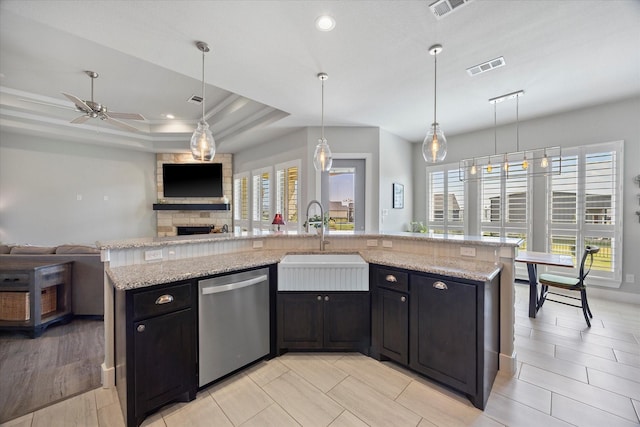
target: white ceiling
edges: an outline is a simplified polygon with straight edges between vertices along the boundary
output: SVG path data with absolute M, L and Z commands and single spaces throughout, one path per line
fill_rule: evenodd
M 434 0 L 418 1 L 145 1 L 42 1 L 0 0 L 0 125 L 7 130 L 156 152 L 185 151 L 202 108 L 185 100 L 201 93 L 202 54 L 194 45 L 199 39 L 208 43 L 212 50 L 206 55 L 207 115 L 220 152 L 237 152 L 253 145 L 267 142 L 299 127 L 319 126 L 321 85 L 316 76 L 321 71 L 330 74 L 325 86 L 325 126 L 376 126 L 413 142 L 421 142 L 433 117 L 433 57 L 427 53 L 430 46 L 439 42 L 445 48 L 438 58 L 438 121 L 448 136 L 493 126 L 493 110 L 487 99 L 518 90 L 526 91 L 518 109 L 522 120 L 640 95 L 640 0 L 563 1 L 475 0 L 438 21 L 427 6 Z M 141 130 L 130 134 L 94 118 L 81 126 L 67 123 L 78 116 L 61 91 L 90 99 L 90 81 L 83 70 L 95 70 L 101 75 L 95 82 L 95 99 L 113 111 L 141 113 L 148 120 L 130 123 Z M 500 56 L 505 58 L 506 66 L 470 78 L 465 69 Z M 315 18 L 327 12 L 338 22 L 333 32 L 320 32 L 314 28 Z M 498 107 L 498 123 L 515 121 L 515 107 L 506 103 Z M 175 121 L 162 117 L 165 112 L 175 114 Z

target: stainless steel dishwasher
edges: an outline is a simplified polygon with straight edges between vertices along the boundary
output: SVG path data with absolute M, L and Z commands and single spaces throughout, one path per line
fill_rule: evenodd
M 199 281 L 199 304 L 198 308 L 199 324 L 199 387 L 203 386 L 269 354 L 270 350 L 270 333 L 269 268 L 231 274 Z

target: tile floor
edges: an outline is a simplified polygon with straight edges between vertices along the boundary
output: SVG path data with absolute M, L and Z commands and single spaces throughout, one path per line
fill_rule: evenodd
M 484 413 L 473 407 L 466 398 L 389 362 L 381 363 L 359 354 L 320 354 L 290 353 L 270 361 L 262 362 L 198 393 L 195 401 L 169 405 L 147 418 L 142 426 L 157 427 L 190 426 L 420 426 L 608 426 L 639 426 L 640 407 L 640 306 L 592 299 L 593 328 L 586 328 L 580 309 L 547 302 L 535 320 L 527 317 L 527 287 L 516 284 L 516 347 L 518 355 L 518 368 L 514 378 L 499 373 Z M 6 423 L 2 426 L 124 426 L 115 392 L 106 389 L 96 389 Z

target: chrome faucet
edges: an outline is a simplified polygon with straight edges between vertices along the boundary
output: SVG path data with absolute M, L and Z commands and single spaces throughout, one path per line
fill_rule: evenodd
M 310 208 L 313 204 L 317 204 L 320 208 L 321 226 L 320 250 L 324 252 L 325 246 L 330 242 L 325 241 L 324 234 L 324 210 L 322 205 L 319 201 L 315 200 L 311 200 L 307 206 L 306 213 L 306 232 L 309 233 L 309 227 L 310 223 L 309 218 L 309 212 Z

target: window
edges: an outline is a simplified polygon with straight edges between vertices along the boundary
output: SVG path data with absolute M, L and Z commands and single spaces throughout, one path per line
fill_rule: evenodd
M 264 168 L 264 169 L 253 171 L 252 176 L 252 228 L 255 230 L 269 230 L 271 227 L 272 218 L 271 201 L 271 168 Z
M 529 225 L 529 179 L 526 170 L 519 168 L 512 168 L 507 172 L 495 166 L 489 173 L 484 167 L 482 171 L 483 177 L 480 183 L 480 227 L 482 236 L 489 236 L 517 238 L 524 239 L 519 249 L 526 250 Z
M 298 210 L 299 204 L 299 178 L 300 160 L 276 165 L 276 194 L 275 213 L 281 213 L 286 224 L 287 230 L 299 230 L 299 214 Z
M 622 190 L 621 169 L 622 142 L 616 142 L 563 149 L 562 158 L 562 174 L 549 176 L 547 182 L 548 189 L 547 212 L 548 231 L 547 250 L 553 253 L 572 255 L 575 264 L 580 261 L 585 245 L 598 245 L 601 251 L 595 255 L 590 277 L 620 281 L 622 276 L 621 255 L 621 200 Z
M 234 225 L 237 231 L 247 231 L 249 227 L 249 172 L 234 175 L 233 195 Z
M 464 234 L 465 200 L 464 182 L 459 180 L 458 164 L 453 165 L 446 165 L 427 168 L 427 187 L 428 195 L 427 199 L 428 225 L 429 230 L 435 233 Z

